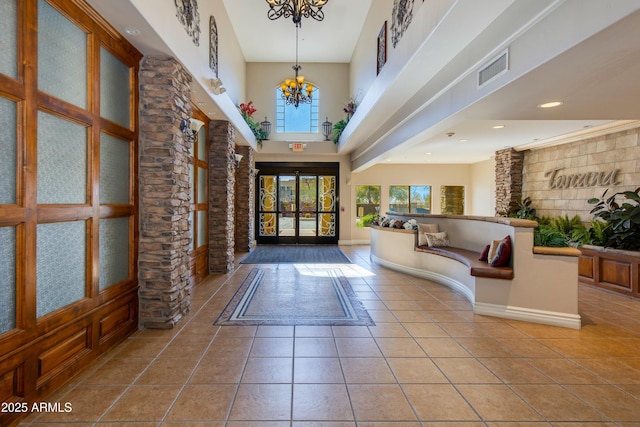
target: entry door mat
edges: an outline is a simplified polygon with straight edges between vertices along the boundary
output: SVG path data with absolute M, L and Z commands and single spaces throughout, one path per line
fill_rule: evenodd
M 316 264 L 323 263 L 329 263 L 333 264 L 344 263 L 351 263 L 351 261 L 336 245 L 261 245 L 257 247 L 239 263 L 244 264 L 264 264 L 297 263 L 312 263 Z
M 300 271 L 293 269 L 267 269 L 254 268 L 249 273 L 223 311 L 213 325 L 328 325 L 333 326 L 348 325 L 371 326 L 375 324 L 360 300 L 356 296 L 348 280 L 339 269 L 319 269 Z M 314 274 L 307 274 L 312 270 Z

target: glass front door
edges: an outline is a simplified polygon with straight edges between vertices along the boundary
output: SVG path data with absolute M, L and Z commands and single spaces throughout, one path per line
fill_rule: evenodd
M 257 165 L 260 173 L 257 179 L 258 194 L 257 213 L 257 242 L 265 244 L 313 244 L 324 243 L 337 244 L 338 239 L 337 232 L 337 171 L 318 170 L 314 172 L 312 168 L 299 168 L 294 171 L 263 171 L 264 166 Z

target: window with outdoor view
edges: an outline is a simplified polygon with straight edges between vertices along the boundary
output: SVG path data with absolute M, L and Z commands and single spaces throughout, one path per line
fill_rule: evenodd
M 276 103 L 276 132 L 281 133 L 318 133 L 319 89 L 314 85 L 312 92 L 312 100 L 310 104 L 306 103 L 300 103 L 297 108 L 294 105 L 286 103 L 282 96 L 282 90 L 279 86 L 275 89 Z
M 357 226 L 361 228 L 365 227 L 369 227 L 374 217 L 380 213 L 380 202 L 381 186 L 356 186 L 356 214 Z
M 401 213 L 431 213 L 431 186 L 390 186 L 389 191 L 389 210 Z

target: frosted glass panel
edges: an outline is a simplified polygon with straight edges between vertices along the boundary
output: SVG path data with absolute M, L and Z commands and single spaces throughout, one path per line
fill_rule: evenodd
M 72 204 L 85 204 L 87 199 L 86 191 L 87 169 L 87 132 L 84 127 L 43 112 L 38 112 L 38 169 L 37 173 L 38 177 L 37 193 L 38 203 L 43 204 L 65 203 Z
M 207 211 L 197 211 L 198 225 L 198 237 L 197 242 L 198 248 L 203 246 L 208 242 L 206 237 L 207 233 Z
M 37 299 L 36 310 L 38 318 L 86 297 L 86 230 L 85 223 L 77 221 L 37 225 L 37 242 L 36 261 L 37 267 L 36 282 L 36 295 Z
M 99 249 L 100 253 L 99 258 L 100 267 L 99 278 L 99 289 L 102 290 L 112 285 L 127 279 L 129 276 L 129 217 L 124 218 L 102 219 L 99 226 Z
M 0 227 L 0 334 L 8 331 L 14 329 L 16 325 L 15 318 L 15 293 L 16 271 L 15 267 L 16 263 L 16 232 L 14 227 Z
M 100 147 L 100 203 L 105 204 L 130 204 L 129 188 L 130 176 L 130 146 L 129 142 L 106 134 L 101 134 Z
M 194 174 L 194 170 L 195 166 L 193 164 L 189 164 L 189 173 L 190 193 L 190 202 L 195 204 L 196 203 L 195 198 L 195 191 Z
M 4 98 L 0 98 L 0 135 L 0 184 L 0 204 L 16 204 L 16 104 L 13 102 Z
M 127 128 L 130 128 L 130 72 L 129 68 L 109 52 L 101 47 L 100 56 L 100 102 L 101 116 L 106 118 Z
M 206 131 L 205 126 L 202 126 L 198 132 L 197 137 L 198 135 L 198 153 L 197 158 L 202 161 L 207 162 L 206 153 Z
M 17 13 L 16 0 L 0 0 L 0 52 L 3 52 L 0 56 L 0 73 L 7 75 L 13 78 L 17 78 Z
M 206 203 L 207 200 L 206 195 L 206 169 L 198 167 L 198 188 L 197 203 Z
M 83 108 L 87 108 L 87 35 L 56 10 L 43 0 L 39 0 L 38 5 L 38 89 Z
M 194 227 L 195 227 L 194 218 L 195 213 L 196 212 L 192 211 L 189 214 L 189 227 L 191 234 L 189 249 L 192 250 L 195 248 L 195 244 Z

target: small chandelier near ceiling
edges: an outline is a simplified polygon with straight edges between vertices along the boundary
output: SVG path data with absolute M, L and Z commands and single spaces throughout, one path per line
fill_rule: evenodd
M 287 18 L 292 17 L 294 22 L 297 27 L 301 26 L 302 17 L 311 18 L 321 22 L 324 18 L 324 13 L 321 9 L 326 4 L 328 0 L 266 0 L 270 7 L 268 14 L 268 18 L 271 20 L 275 20 L 281 17 Z
M 293 105 L 296 109 L 300 103 L 312 103 L 312 94 L 314 87 L 309 83 L 305 83 L 305 77 L 298 74 L 302 67 L 298 63 L 298 27 L 296 27 L 296 64 L 292 68 L 295 73 L 294 79 L 286 79 L 280 86 L 282 94 L 281 96 L 287 105 Z

